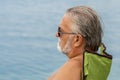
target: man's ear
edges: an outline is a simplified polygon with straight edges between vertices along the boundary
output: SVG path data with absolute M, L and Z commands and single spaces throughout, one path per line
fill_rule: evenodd
M 78 47 L 82 45 L 83 39 L 83 37 L 79 34 L 75 36 L 74 39 L 74 47 Z

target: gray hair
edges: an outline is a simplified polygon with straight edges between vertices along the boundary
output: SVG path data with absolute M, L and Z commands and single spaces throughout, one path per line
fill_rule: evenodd
M 72 18 L 72 23 L 73 21 L 74 26 L 71 26 L 71 28 L 72 32 L 79 33 L 83 36 L 86 42 L 86 44 L 85 48 L 92 49 L 90 50 L 97 51 L 102 41 L 102 35 L 103 33 L 100 20 L 96 12 L 92 9 L 88 7 L 84 6 L 76 6 L 78 7 L 74 7 L 67 10 L 66 14 Z

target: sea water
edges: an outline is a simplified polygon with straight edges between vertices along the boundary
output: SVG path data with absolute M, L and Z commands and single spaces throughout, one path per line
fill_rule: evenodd
M 62 65 L 64 64 L 67 59 L 68 58 L 57 50 L 57 39 L 55 36 L 56 30 L 57 32 L 57 27 L 59 24 L 66 10 L 67 9 L 74 6 L 83 5 L 89 6 L 93 8 L 97 11 L 101 18 L 103 25 L 104 34 L 103 41 L 107 47 L 107 52 L 113 55 L 113 62 L 108 80 L 119 80 L 120 76 L 119 77 L 120 71 L 120 55 L 119 53 L 120 49 L 119 44 L 120 46 L 119 38 L 120 40 L 120 32 L 119 28 L 120 18 L 120 7 L 119 3 L 120 1 L 111 0 L 107 1 L 103 0 L 95 1 L 97 0 L 0 0 L 0 80 L 45 80 L 55 71 Z

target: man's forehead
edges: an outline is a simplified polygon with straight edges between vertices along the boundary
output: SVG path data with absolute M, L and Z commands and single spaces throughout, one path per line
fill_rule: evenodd
M 66 27 L 67 28 L 69 29 L 70 27 L 70 25 L 71 27 L 73 23 L 72 22 L 70 17 L 66 15 L 64 15 L 61 21 L 60 26 L 62 28 Z

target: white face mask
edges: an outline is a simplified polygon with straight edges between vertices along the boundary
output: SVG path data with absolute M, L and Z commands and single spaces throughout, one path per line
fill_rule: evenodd
M 72 37 L 69 37 L 69 38 L 64 47 L 65 48 L 61 48 L 61 43 L 60 45 L 61 41 L 59 37 L 58 41 L 58 46 L 57 47 L 59 51 L 67 55 L 67 54 L 71 52 L 72 48 L 71 47 Z

